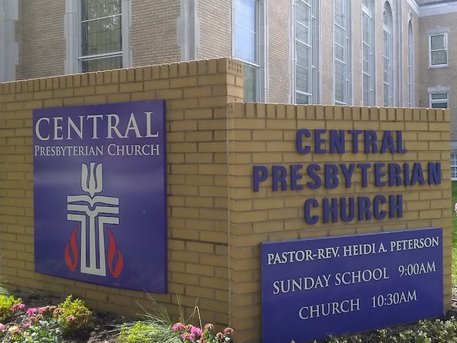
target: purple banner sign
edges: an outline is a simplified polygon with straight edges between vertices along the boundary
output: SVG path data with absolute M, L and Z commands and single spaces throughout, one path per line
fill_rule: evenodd
M 263 343 L 271 343 L 308 342 L 333 336 L 364 331 L 436 317 L 443 315 L 443 245 L 441 227 L 423 229 L 373 234 L 266 243 L 261 244 L 262 290 L 262 311 Z
M 162 293 L 167 293 L 166 222 L 166 162 L 165 101 L 145 101 L 139 102 L 39 109 L 34 110 L 33 119 L 35 257 L 35 271 L 44 274 L 117 288 Z

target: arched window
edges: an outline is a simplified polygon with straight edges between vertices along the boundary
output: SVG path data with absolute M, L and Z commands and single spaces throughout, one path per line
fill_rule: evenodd
M 351 4 L 350 0 L 333 0 L 334 19 L 334 73 L 334 90 L 335 104 L 344 105 L 351 103 L 351 62 Z
M 408 24 L 408 106 L 411 107 L 415 106 L 414 87 L 414 40 L 412 20 L 410 20 Z
M 363 106 L 371 106 L 375 105 L 375 43 L 374 38 L 375 40 L 374 0 L 362 0 L 362 54 L 363 86 Z
M 318 56 L 318 44 L 319 40 L 318 19 L 318 8 L 319 4 L 317 0 L 294 0 L 294 20 L 293 24 L 294 36 L 293 46 L 294 78 L 293 77 L 295 103 L 301 104 L 319 103 Z
M 394 92 L 393 81 L 393 18 L 391 9 L 390 4 L 386 1 L 384 6 L 383 17 L 383 73 L 384 95 L 384 106 L 394 106 L 394 100 L 393 96 Z

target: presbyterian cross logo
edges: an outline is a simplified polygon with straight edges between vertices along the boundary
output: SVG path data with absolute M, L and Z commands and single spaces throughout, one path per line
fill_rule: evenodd
M 123 267 L 123 256 L 116 245 L 116 241 L 113 234 L 108 225 L 115 225 L 119 224 L 119 198 L 115 197 L 111 197 L 100 195 L 103 191 L 103 167 L 102 163 L 97 164 L 92 162 L 88 165 L 83 163 L 81 166 L 81 190 L 87 194 L 67 195 L 67 220 L 78 222 L 72 232 L 70 240 L 67 244 L 64 252 L 66 265 L 70 271 L 75 271 L 80 261 L 80 273 L 105 277 L 107 274 L 107 264 L 110 273 L 114 278 L 118 278 L 122 271 Z M 77 237 L 78 226 L 80 229 L 80 248 L 78 253 L 77 242 Z M 106 251 L 105 243 L 105 230 L 108 236 L 108 251 Z M 117 261 L 114 266 L 114 261 L 117 254 Z M 73 258 L 70 253 L 70 249 L 73 256 Z

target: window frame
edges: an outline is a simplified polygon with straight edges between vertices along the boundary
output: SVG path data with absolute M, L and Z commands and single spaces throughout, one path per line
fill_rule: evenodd
M 387 107 L 394 106 L 394 98 L 395 94 L 394 83 L 394 44 L 393 40 L 394 34 L 394 29 L 393 14 L 392 9 L 389 2 L 385 1 L 384 5 L 383 16 L 383 81 L 383 105 Z M 386 17 L 388 22 L 386 24 Z
M 374 106 L 376 103 L 376 65 L 375 60 L 376 48 L 375 35 L 376 29 L 375 25 L 376 11 L 375 0 L 368 0 L 370 7 L 366 7 L 362 0 L 362 12 L 361 29 L 362 59 L 362 102 L 363 106 Z M 364 40 L 365 34 L 364 17 L 367 17 L 369 26 L 367 34 L 369 42 Z M 369 52 L 369 59 L 365 61 L 364 54 L 364 49 L 366 45 Z M 369 80 L 368 83 L 364 81 L 366 75 Z M 365 62 L 367 65 L 367 70 L 365 70 Z
M 119 14 L 115 14 L 102 17 L 87 19 L 82 19 L 82 9 L 83 1 L 89 1 L 87 0 L 79 0 L 79 11 L 80 27 L 79 31 L 80 37 L 79 44 L 78 63 L 80 72 L 85 72 L 83 67 L 83 63 L 89 61 L 98 60 L 115 57 L 121 57 L 121 64 L 120 68 L 124 67 L 123 66 L 123 57 L 122 24 L 122 19 L 123 15 L 122 10 L 122 0 L 118 0 L 120 5 L 121 12 Z M 114 17 L 119 17 L 121 22 L 120 25 L 120 35 L 121 33 L 120 41 L 121 39 L 120 46 L 121 46 L 120 50 L 113 52 L 87 55 L 83 55 L 83 46 L 85 41 L 83 35 L 83 24 L 98 21 L 109 18 L 113 18 Z
M 407 47 L 408 53 L 407 60 L 408 76 L 407 74 L 408 80 L 408 107 L 415 107 L 415 70 L 414 66 L 415 64 L 414 51 L 415 47 L 414 40 L 414 29 L 412 19 L 410 19 L 408 23 L 408 38 Z
M 320 35 L 319 28 L 319 1 L 315 0 L 292 0 L 292 45 L 291 49 L 292 53 L 292 103 L 301 104 L 314 104 L 319 103 L 320 99 L 319 88 L 319 39 Z M 297 19 L 297 5 L 298 1 L 309 8 L 308 27 Z M 298 74 L 297 69 L 300 67 L 306 69 L 307 86 L 307 90 L 300 90 L 297 88 L 298 80 Z M 299 65 L 298 46 L 302 45 L 307 50 L 309 58 L 305 66 Z M 298 37 L 297 28 L 300 25 L 309 30 L 308 36 L 308 40 Z M 298 102 L 299 96 L 307 97 L 307 102 Z
M 83 73 L 81 59 L 82 39 L 81 12 L 81 0 L 65 0 L 65 4 L 66 8 L 64 18 L 64 34 L 66 42 L 66 57 L 64 67 L 65 74 Z M 132 61 L 132 53 L 130 47 L 130 39 L 129 34 L 131 26 L 131 0 L 121 0 L 121 24 L 122 46 L 122 68 L 126 68 L 131 67 Z
M 446 90 L 447 91 L 433 91 L 429 92 L 429 108 L 449 108 L 449 94 L 450 92 Z M 444 94 L 446 95 L 446 99 L 433 99 L 433 95 L 441 95 Z M 445 103 L 444 102 L 447 104 L 446 107 L 433 107 L 433 104 L 441 103 Z
M 434 33 L 429 33 L 428 39 L 429 43 L 429 67 L 432 68 L 437 68 L 448 67 L 449 65 L 449 53 L 448 36 L 448 32 L 432 32 Z M 446 51 L 446 63 L 434 64 L 432 63 L 433 57 L 432 59 L 433 52 L 437 52 L 438 51 Z M 434 36 L 443 36 L 444 38 L 444 47 L 445 48 L 441 49 L 432 50 L 432 37 L 436 37 Z
M 255 2 L 255 23 L 254 25 L 255 31 L 254 45 L 255 43 L 254 51 L 255 57 L 254 61 L 249 61 L 245 59 L 238 57 L 237 40 L 237 11 L 238 3 L 244 0 L 233 0 L 233 20 L 232 24 L 233 30 L 233 56 L 243 62 L 244 70 L 246 66 L 254 69 L 255 75 L 254 95 L 254 99 L 248 99 L 247 101 L 258 102 L 261 98 L 261 89 L 260 80 L 261 76 L 260 41 L 260 33 L 261 29 L 260 20 L 260 9 L 261 5 L 259 0 L 251 0 Z M 246 102 L 247 88 L 243 86 L 244 90 L 243 98 Z M 243 82 L 245 79 L 245 75 L 243 71 Z
M 351 34 L 352 30 L 352 21 L 351 0 L 337 0 L 343 2 L 343 7 L 345 11 L 344 26 L 339 25 L 336 21 L 336 1 L 334 0 L 332 4 L 333 10 L 333 20 L 332 24 L 333 28 L 332 33 L 333 31 L 333 100 L 336 105 L 352 105 L 352 38 Z M 341 80 L 343 83 L 342 95 L 343 97 L 341 101 L 337 99 L 337 88 L 336 67 L 338 63 L 343 66 L 343 74 L 344 80 Z M 343 42 L 337 42 L 336 37 L 336 28 L 341 28 L 344 33 Z M 337 58 L 336 53 L 337 45 L 343 49 L 343 60 Z

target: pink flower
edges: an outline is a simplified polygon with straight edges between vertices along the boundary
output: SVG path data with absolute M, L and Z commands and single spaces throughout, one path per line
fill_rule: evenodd
M 232 328 L 228 327 L 224 329 L 224 332 L 223 330 L 224 335 L 229 336 L 231 336 L 233 334 L 234 330 Z
M 14 311 L 21 310 L 26 306 L 23 304 L 15 304 L 11 307 L 11 311 L 16 312 Z
M 457 215 L 457 202 L 455 205 L 455 208 L 454 208 Z
M 2 324 L 0 324 L 0 331 L 4 331 L 6 329 L 6 325 Z
M 53 314 L 57 316 L 63 314 L 63 310 L 59 308 L 55 308 L 53 311 Z
M 201 336 L 202 334 L 202 329 L 201 329 L 198 327 L 192 327 L 191 329 L 191 333 L 197 335 L 197 336 Z
M 38 309 L 38 311 L 40 314 L 47 313 L 51 313 L 56 310 L 56 306 L 52 306 L 48 305 L 49 306 L 42 307 Z
M 26 323 L 22 324 L 23 329 L 24 328 L 27 328 L 31 326 L 31 324 L 29 323 Z
M 67 317 L 67 321 L 70 322 L 77 320 L 76 319 L 76 317 L 71 315 Z
M 43 316 L 39 314 L 37 315 L 33 315 L 29 316 L 29 319 L 31 323 L 34 323 L 38 321 L 43 318 Z
M 180 335 L 180 336 L 182 340 L 182 341 L 187 342 L 193 342 L 195 339 L 195 334 L 190 334 L 187 332 L 185 332 Z
M 184 328 L 184 324 L 179 322 L 179 323 L 174 324 L 172 328 L 173 331 L 178 331 L 183 329 Z
M 31 316 L 38 312 L 37 308 L 30 308 L 26 311 L 26 315 L 28 316 Z

